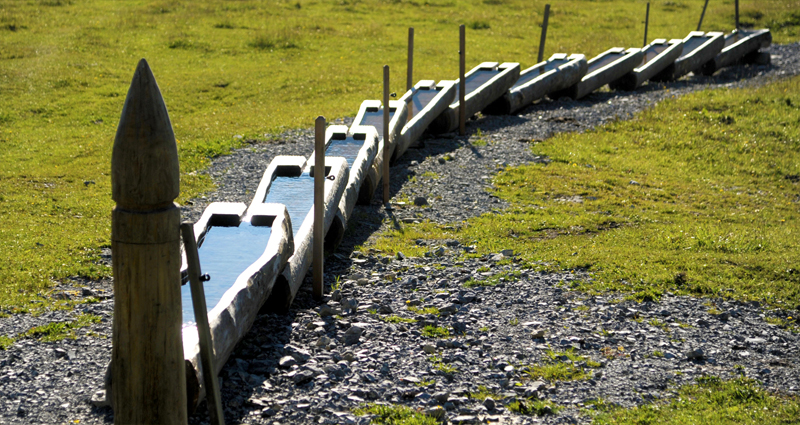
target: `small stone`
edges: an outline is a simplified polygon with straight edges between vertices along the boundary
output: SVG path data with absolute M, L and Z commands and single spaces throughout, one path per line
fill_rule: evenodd
M 406 259 L 406 257 L 402 252 L 398 251 L 396 254 L 396 256 L 397 260 L 401 260 L 401 261 Z
M 288 356 L 283 356 L 279 361 L 279 366 L 282 368 L 289 368 L 297 364 L 297 360 L 292 356 L 290 355 L 286 355 Z
M 428 203 L 427 198 L 426 198 L 422 196 L 418 196 L 414 198 L 414 202 L 413 200 L 415 206 L 421 206 L 428 205 Z
M 315 376 L 313 371 L 308 370 L 304 370 L 299 372 L 292 377 L 293 382 L 297 385 L 301 385 L 312 380 Z
M 634 180 L 632 180 L 628 183 L 631 185 L 640 185 L 640 183 Z
M 487 410 L 491 411 L 495 409 L 496 405 L 495 401 L 492 397 L 488 397 L 483 401 L 483 405 Z
M 320 309 L 319 313 L 320 317 L 327 317 L 331 316 L 338 315 L 342 312 L 341 311 L 330 306 L 326 304 L 325 304 L 320 307 Z
M 704 353 L 702 349 L 698 348 L 697 349 L 691 350 L 686 353 L 687 360 L 688 359 L 692 360 L 696 359 L 699 360 L 704 358 Z
M 746 342 L 749 344 L 762 344 L 768 342 L 764 339 L 755 337 L 757 338 L 746 338 L 745 341 Z
M 341 291 L 337 289 L 338 290 L 333 291 L 330 296 L 331 300 L 339 302 L 342 298 Z
M 345 311 L 349 311 L 354 314 L 357 310 L 358 304 L 359 304 L 357 299 L 355 298 L 351 298 L 349 299 L 343 300 L 341 303 L 342 307 Z
M 455 417 L 450 421 L 454 424 L 474 424 L 478 423 L 478 419 L 476 416 L 468 415 L 460 415 Z
M 106 397 L 106 389 L 102 389 L 97 391 L 93 394 L 91 398 L 91 402 L 95 407 L 99 408 L 107 406 L 110 406 L 110 404 Z
M 441 406 L 435 406 L 424 411 L 424 414 L 437 420 L 441 421 L 445 418 L 446 412 L 445 408 Z
M 436 347 L 430 344 L 424 344 L 422 348 L 425 353 L 430 354 L 434 354 L 436 351 Z
M 448 402 L 450 394 L 448 392 L 444 391 L 433 393 L 432 398 L 441 404 L 444 404 Z
M 385 305 L 381 305 L 378 309 L 378 313 L 383 314 L 391 314 L 394 312 L 390 305 L 386 304 Z
M 531 334 L 531 338 L 534 339 L 540 339 L 545 337 L 546 331 L 545 329 L 535 329 Z
M 355 355 L 352 351 L 346 351 L 342 356 L 342 358 L 348 362 L 352 362 L 356 360 L 357 359 Z
M 331 343 L 331 339 L 324 335 L 317 340 L 316 345 L 318 347 L 326 347 Z
M 363 328 L 356 326 L 351 326 L 345 333 L 341 340 L 344 345 L 352 345 L 356 344 L 360 342 L 360 338 L 363 332 Z
M 506 249 L 501 251 L 501 254 L 506 257 L 511 257 L 514 255 L 514 251 L 511 249 Z

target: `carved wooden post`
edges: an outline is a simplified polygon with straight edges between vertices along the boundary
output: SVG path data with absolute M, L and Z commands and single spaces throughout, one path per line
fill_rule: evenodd
M 112 396 L 115 424 L 187 424 L 186 380 L 181 334 L 182 319 L 180 277 L 181 258 L 180 245 L 180 211 L 173 202 L 179 193 L 179 164 L 176 142 L 164 101 L 147 62 L 142 58 L 137 67 L 122 112 L 113 147 L 111 174 L 113 200 L 117 203 L 112 213 L 112 242 L 115 303 L 112 342 Z

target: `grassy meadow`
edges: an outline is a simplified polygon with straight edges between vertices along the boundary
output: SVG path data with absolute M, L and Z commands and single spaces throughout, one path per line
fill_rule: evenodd
M 512 249 L 533 268 L 549 270 L 576 269 L 593 271 L 593 280 L 572 284 L 590 292 L 620 291 L 640 300 L 657 299 L 666 291 L 684 294 L 764 301 L 776 307 L 800 309 L 800 252 L 796 249 L 800 226 L 798 186 L 800 179 L 800 77 L 757 88 L 704 91 L 665 101 L 631 120 L 613 123 L 582 134 L 562 134 L 532 145 L 533 153 L 551 158 L 550 164 L 532 164 L 501 171 L 494 180 L 496 195 L 512 204 L 502 215 L 487 214 L 450 227 L 428 222 L 394 229 L 374 239 L 374 249 L 420 256 L 425 248 L 413 243 L 418 238 L 455 238 L 477 246 L 480 253 Z
M 96 263 L 101 248 L 109 245 L 111 207 L 109 165 L 114 132 L 135 65 L 140 58 L 147 58 L 161 87 L 178 138 L 183 178 L 179 203 L 213 188 L 211 181 L 197 174 L 214 157 L 242 144 L 240 138 L 265 140 L 286 128 L 309 127 L 317 114 L 332 118 L 353 115 L 362 100 L 380 96 L 381 65 L 390 64 L 393 74 L 392 91 L 404 91 L 407 27 L 416 28 L 415 79 L 453 79 L 457 73 L 457 25 L 467 24 L 467 60 L 470 67 L 484 60 L 517 61 L 530 66 L 536 56 L 544 1 L 484 0 L 375 1 L 367 0 L 303 1 L 208 0 L 204 1 L 18 0 L 0 2 L 0 228 L 0 313 L 26 311 L 43 300 L 53 283 L 70 276 L 107 277 L 111 270 Z M 596 54 L 612 46 L 634 46 L 640 43 L 645 0 L 587 1 L 569 0 L 552 4 L 546 54 L 563 51 Z M 742 21 L 749 25 L 772 28 L 776 43 L 795 42 L 800 36 L 800 1 L 742 1 Z M 681 37 L 695 28 L 702 6 L 702 0 L 652 1 L 650 34 L 654 37 Z M 733 26 L 733 0 L 710 3 L 703 29 L 727 30 Z

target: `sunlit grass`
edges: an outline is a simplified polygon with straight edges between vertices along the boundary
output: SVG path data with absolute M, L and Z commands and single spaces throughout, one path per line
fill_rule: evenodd
M 436 224 L 407 225 L 375 240 L 374 248 L 390 252 L 393 248 L 406 251 L 422 233 L 433 239 L 455 238 L 478 245 L 479 254 L 511 249 L 532 267 L 545 270 L 579 269 L 592 272 L 593 281 L 573 281 L 571 285 L 589 292 L 621 291 L 638 300 L 657 299 L 667 290 L 682 294 L 722 296 L 746 300 L 761 300 L 785 308 L 800 308 L 800 253 L 795 249 L 800 223 L 797 210 L 800 175 L 800 79 L 796 78 L 753 89 L 704 91 L 664 102 L 629 121 L 613 123 L 583 134 L 563 134 L 533 146 L 534 154 L 549 156 L 553 162 L 509 168 L 494 179 L 495 193 L 512 204 L 504 213 L 472 218 L 452 231 Z

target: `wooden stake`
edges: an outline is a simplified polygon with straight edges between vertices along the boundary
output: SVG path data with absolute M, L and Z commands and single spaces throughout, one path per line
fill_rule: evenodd
M 166 107 L 155 79 L 146 61 L 142 58 L 137 67 L 122 112 L 113 147 L 111 168 L 112 198 L 117 204 L 112 212 L 112 256 L 115 299 L 112 338 L 112 400 L 115 424 L 187 424 L 186 376 L 181 334 L 182 320 L 180 277 L 181 258 L 180 245 L 180 211 L 173 201 L 179 194 L 179 163 L 176 142 Z
M 705 0 L 704 6 L 702 11 L 700 19 L 697 27 L 697 31 L 699 31 L 701 30 L 701 26 L 705 15 L 708 3 L 708 0 Z
M 390 195 L 390 184 L 389 180 L 390 176 L 390 168 L 389 164 L 390 160 L 390 133 L 389 129 L 390 117 L 389 92 L 389 66 L 385 65 L 383 68 L 383 81 L 384 85 L 383 90 L 383 179 L 383 201 L 385 205 L 389 205 Z
M 646 9 L 646 17 L 645 24 L 644 37 L 643 46 L 647 46 L 647 33 L 648 35 L 649 18 L 650 4 L 648 1 Z
M 543 62 L 545 45 L 549 18 L 550 5 L 546 3 L 545 7 L 540 43 L 538 55 L 537 63 Z
M 465 25 L 461 24 L 459 28 L 460 36 L 459 59 L 459 136 L 466 136 L 466 110 L 465 99 L 466 95 L 465 93 L 466 89 L 465 76 L 466 71 L 465 56 Z
M 411 90 L 413 87 L 413 63 L 414 41 L 414 27 L 410 27 L 408 33 L 408 51 L 407 74 L 407 90 Z
M 313 242 L 313 297 L 318 300 L 323 297 L 324 285 L 324 202 L 325 156 L 325 133 L 326 121 L 324 117 L 318 116 L 315 121 L 315 156 L 314 161 L 315 165 L 314 178 L 314 219 Z
M 199 339 L 201 362 L 210 419 L 210 423 L 214 425 L 224 425 L 224 414 L 222 409 L 218 379 L 215 371 L 213 345 L 208 318 L 206 301 L 202 282 L 209 280 L 209 275 L 202 275 L 193 223 L 185 222 L 180 225 L 182 238 L 187 259 L 187 272 L 191 290 L 192 302 Z
M 735 26 L 736 30 L 739 30 L 740 27 L 739 22 L 739 0 L 735 0 Z

